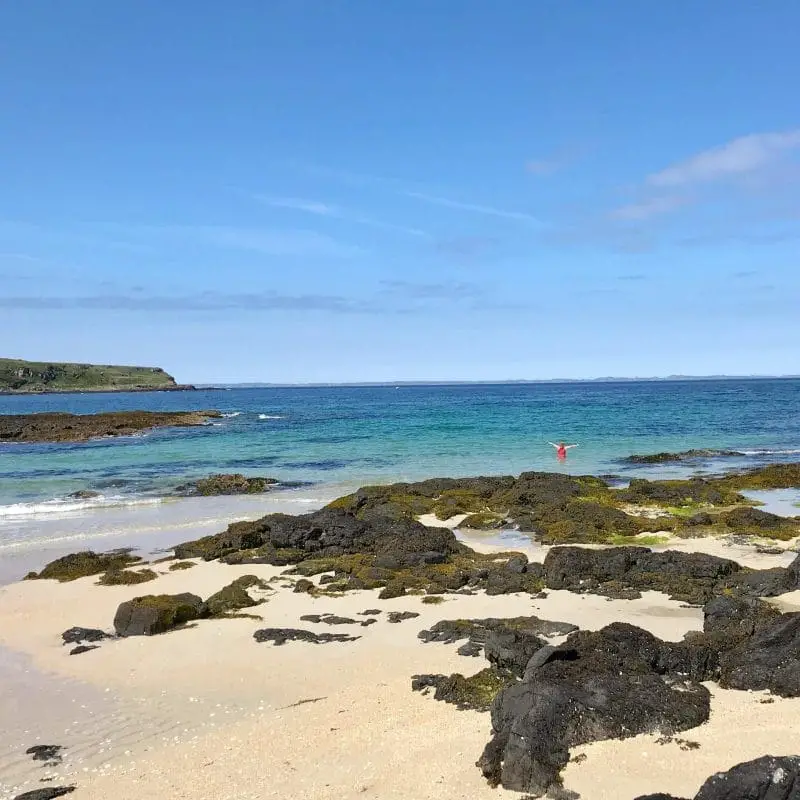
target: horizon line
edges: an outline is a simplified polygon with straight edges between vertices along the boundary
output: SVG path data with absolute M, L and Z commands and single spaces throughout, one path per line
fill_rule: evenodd
M 647 382 L 716 381 L 745 380 L 783 380 L 800 379 L 800 374 L 765 374 L 731 375 L 724 374 L 710 375 L 683 375 L 678 374 L 666 376 L 632 377 L 616 376 L 589 378 L 506 379 L 502 380 L 421 380 L 318 382 L 217 382 L 207 383 L 189 382 L 198 389 L 231 388 L 295 388 L 425 386 L 510 385 L 529 385 L 558 383 L 562 384 L 575 383 L 624 383 Z

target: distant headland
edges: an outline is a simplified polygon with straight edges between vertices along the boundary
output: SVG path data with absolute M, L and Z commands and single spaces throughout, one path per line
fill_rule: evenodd
M 178 384 L 173 377 L 159 367 L 147 367 L 51 362 L 38 362 L 0 358 L 0 394 L 18 394 L 84 392 L 176 391 L 193 390 L 195 386 Z

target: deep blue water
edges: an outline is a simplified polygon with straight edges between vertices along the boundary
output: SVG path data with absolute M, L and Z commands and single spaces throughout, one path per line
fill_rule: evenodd
M 566 469 L 572 473 L 632 474 L 620 461 L 629 454 L 699 448 L 746 450 L 744 459 L 691 464 L 677 471 L 700 471 L 768 460 L 800 460 L 800 379 L 620 383 L 237 389 L 171 393 L 0 396 L 0 413 L 28 413 L 52 409 L 81 413 L 125 409 L 175 410 L 217 409 L 231 415 L 208 427 L 159 431 L 136 437 L 66 445 L 0 444 L 0 507 L 56 499 L 81 488 L 97 489 L 107 496 L 162 494 L 185 480 L 220 471 L 272 476 L 282 481 L 321 484 L 357 484 L 443 475 L 514 474 L 530 469 Z M 580 443 L 562 468 L 547 441 L 562 440 Z M 664 473 L 639 468 L 639 474 Z

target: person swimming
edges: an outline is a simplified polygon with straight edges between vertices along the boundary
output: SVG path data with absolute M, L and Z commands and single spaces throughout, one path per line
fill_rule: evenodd
M 571 444 L 567 445 L 563 441 L 558 444 L 551 442 L 547 442 L 556 449 L 556 454 L 558 459 L 562 461 L 566 460 L 567 456 L 567 451 L 572 448 L 579 446 L 578 444 Z

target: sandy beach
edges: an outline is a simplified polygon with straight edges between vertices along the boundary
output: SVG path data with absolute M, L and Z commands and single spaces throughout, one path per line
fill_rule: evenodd
M 597 595 L 550 590 L 543 599 L 526 595 L 445 595 L 442 604 L 425 604 L 418 595 L 378 601 L 376 591 L 361 591 L 334 598 L 292 592 L 294 578 L 280 577 L 286 568 L 263 565 L 230 566 L 213 561 L 175 572 L 165 562 L 153 565 L 160 577 L 146 586 L 99 586 L 94 576 L 67 583 L 40 581 L 13 583 L 0 589 L 0 662 L 7 678 L 2 699 L 6 717 L 0 745 L 0 797 L 9 798 L 42 785 L 77 785 L 76 798 L 188 798 L 195 800 L 262 798 L 388 798 L 448 800 L 516 795 L 489 787 L 475 766 L 491 728 L 489 714 L 459 709 L 411 690 L 411 676 L 422 673 L 473 674 L 486 665 L 484 659 L 459 656 L 454 644 L 424 643 L 416 635 L 439 620 L 532 615 L 594 631 L 617 620 L 635 624 L 670 642 L 702 627 L 702 611 L 648 591 L 638 600 L 613 600 Z M 765 693 L 726 691 L 712 685 L 712 719 L 673 742 L 659 743 L 653 735 L 577 747 L 564 774 L 565 787 L 593 800 L 618 800 L 653 790 L 692 794 L 710 773 L 776 748 L 785 754 L 800 749 L 800 700 L 766 699 Z M 163 635 L 107 641 L 91 652 L 71 657 L 59 634 L 72 626 L 110 630 L 117 605 L 140 594 L 193 592 L 205 598 L 245 573 L 271 581 L 269 591 L 254 590 L 266 602 L 249 610 L 262 618 L 207 619 Z M 280 647 L 254 641 L 253 631 L 266 626 L 345 632 L 357 640 L 324 644 L 289 642 Z M 742 559 L 754 567 L 785 566 L 795 554 L 769 555 L 743 545 L 736 550 L 717 539 L 684 540 L 682 548 Z M 302 615 L 330 613 L 360 621 L 368 609 L 380 609 L 375 624 L 330 626 L 299 621 Z M 34 744 L 60 744 L 65 748 L 61 765 L 43 766 L 23 753 Z M 486 553 L 508 550 L 507 538 L 494 533 L 467 533 L 471 547 Z M 548 549 L 532 543 L 525 549 L 530 560 L 541 561 Z M 386 619 L 390 611 L 409 611 L 419 615 L 394 624 Z M 784 611 L 800 608 L 800 601 L 786 595 Z M 699 743 L 698 749 L 681 749 L 682 739 Z

